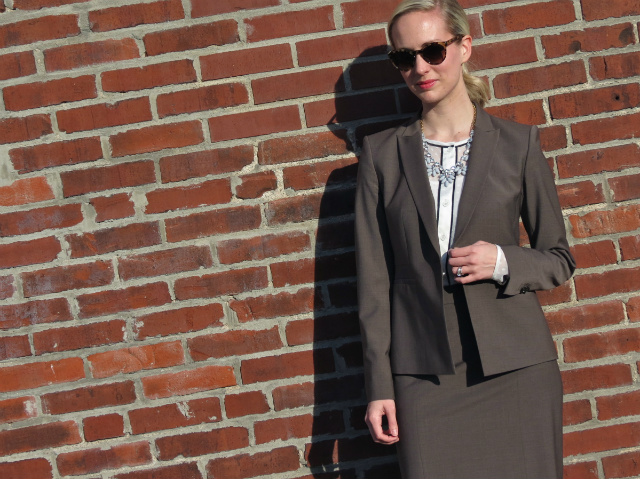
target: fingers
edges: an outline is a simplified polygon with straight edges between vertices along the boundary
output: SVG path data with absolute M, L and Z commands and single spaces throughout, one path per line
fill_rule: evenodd
M 496 245 L 482 241 L 478 241 L 472 245 L 459 248 L 454 248 L 449 251 L 449 266 L 454 277 L 454 281 L 459 284 L 465 284 L 485 279 L 491 279 L 497 258 L 497 250 Z
M 393 444 L 399 440 L 397 423 L 396 419 L 395 402 L 392 400 L 380 400 L 370 402 L 367 409 L 365 420 L 369 428 L 370 434 L 375 442 L 388 445 Z M 383 417 L 386 416 L 389 427 L 387 430 L 383 430 Z

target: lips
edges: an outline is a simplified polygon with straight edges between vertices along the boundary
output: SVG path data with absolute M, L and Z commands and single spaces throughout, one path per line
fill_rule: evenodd
M 423 90 L 427 90 L 432 88 L 435 84 L 437 80 L 425 80 L 423 81 L 417 82 L 416 85 L 419 89 Z

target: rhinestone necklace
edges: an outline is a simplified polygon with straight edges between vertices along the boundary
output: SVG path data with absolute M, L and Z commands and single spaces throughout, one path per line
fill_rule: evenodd
M 460 158 L 456 161 L 455 165 L 447 169 L 443 168 L 443 166 L 433 158 L 428 149 L 428 144 L 424 133 L 422 117 L 420 122 L 425 160 L 427 165 L 427 171 L 429 176 L 438 178 L 440 182 L 446 187 L 453 182 L 456 176 L 466 174 L 470 149 L 473 138 L 477 111 L 475 104 L 473 104 L 474 113 L 470 131 L 469 138 L 466 143 L 464 152 Z

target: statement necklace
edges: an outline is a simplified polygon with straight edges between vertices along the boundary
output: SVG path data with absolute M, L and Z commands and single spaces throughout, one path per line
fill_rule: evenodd
M 425 160 L 427 165 L 427 171 L 429 176 L 438 178 L 441 184 L 446 187 L 453 182 L 456 176 L 466 174 L 470 149 L 473 138 L 477 111 L 475 104 L 473 104 L 474 113 L 470 131 L 469 138 L 466 143 L 464 152 L 460 158 L 456 161 L 455 165 L 447 169 L 443 168 L 443 166 L 433 158 L 429 151 L 427 140 L 424 133 L 422 117 L 420 122 Z

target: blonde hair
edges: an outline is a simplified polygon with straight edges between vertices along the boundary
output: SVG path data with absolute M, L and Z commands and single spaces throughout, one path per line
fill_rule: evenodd
M 466 14 L 463 9 L 456 0 L 402 0 L 393 12 L 387 26 L 387 31 L 389 39 L 393 48 L 392 31 L 394 26 L 399 17 L 410 12 L 417 11 L 430 11 L 438 8 L 442 13 L 450 33 L 463 36 L 470 35 L 470 28 Z M 486 83 L 480 78 L 471 74 L 468 70 L 466 62 L 462 67 L 464 83 L 471 101 L 482 107 L 489 101 L 489 89 Z

